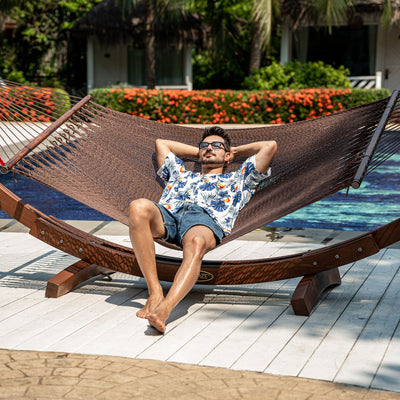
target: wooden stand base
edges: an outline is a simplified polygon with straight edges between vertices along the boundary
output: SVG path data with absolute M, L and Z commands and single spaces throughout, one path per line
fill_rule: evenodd
M 114 271 L 80 260 L 60 272 L 54 276 L 48 281 L 46 289 L 45 296 L 51 298 L 57 298 L 67 293 L 73 289 L 78 285 L 95 276 L 105 273 L 112 273 Z
M 291 304 L 295 314 L 303 316 L 308 316 L 311 312 L 316 302 L 324 290 L 332 286 L 336 286 L 341 284 L 341 280 L 338 268 L 334 268 L 329 270 L 323 271 L 316 274 L 304 276 L 302 280 L 299 283 L 294 292 L 291 300 Z
M 311 312 L 316 302 L 324 290 L 332 286 L 336 286 L 341 284 L 341 280 L 338 267 L 315 274 L 305 276 L 299 283 L 294 292 L 291 300 L 291 304 L 295 314 L 303 316 L 308 316 Z M 45 296 L 51 298 L 57 298 L 67 293 L 72 290 L 78 285 L 95 276 L 102 274 L 114 273 L 114 271 L 103 267 L 80 260 L 58 273 L 48 281 Z

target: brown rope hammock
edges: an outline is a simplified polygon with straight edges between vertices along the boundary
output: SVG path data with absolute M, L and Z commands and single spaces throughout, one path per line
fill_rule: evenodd
M 127 225 L 127 209 L 130 202 L 137 197 L 145 197 L 155 201 L 159 200 L 163 187 L 156 174 L 157 170 L 154 149 L 155 138 L 168 138 L 194 145 L 198 143 L 203 129 L 164 124 L 128 115 L 99 106 L 88 97 L 79 102 L 59 120 L 42 132 L 44 124 L 36 122 L 27 123 L 21 103 L 21 90 L 25 98 L 31 99 L 35 115 L 47 116 L 46 105 L 41 106 L 35 99 L 40 89 L 14 86 L 7 82 L 7 86 L 2 88 L 2 102 L 12 102 L 11 110 L 17 125 L 14 130 L 9 129 L 4 134 L 8 138 L 0 156 L 5 164 L 3 171 L 9 169 L 43 183 Z M 223 241 L 226 242 L 351 185 L 389 100 L 385 99 L 377 102 L 316 119 L 286 125 L 228 130 L 234 146 L 251 141 L 275 139 L 278 143 L 278 152 L 272 164 L 273 176 L 244 209 L 237 220 L 233 233 Z M 383 148 L 376 152 L 367 170 L 374 168 L 386 157 L 400 148 L 400 141 L 396 135 L 391 135 L 398 127 L 398 112 L 393 112 L 385 130 L 385 143 L 379 143 Z M 68 99 L 53 92 L 51 100 L 60 111 L 65 110 Z M 228 170 L 237 169 L 242 160 L 235 160 Z M 187 168 L 198 168 L 195 162 L 187 160 Z M 396 103 L 393 107 L 397 110 L 400 106 Z M 5 119 L 3 110 L 0 118 Z
M 156 201 L 160 198 L 164 186 L 156 175 L 157 167 L 153 144 L 157 138 L 166 138 L 194 145 L 199 142 L 203 129 L 155 122 L 121 113 L 98 105 L 88 96 L 83 99 L 73 98 L 50 90 L 17 85 L 11 82 L 0 81 L 0 160 L 2 173 L 12 171 L 43 183 L 125 224 L 128 220 L 127 209 L 133 199 L 143 197 Z M 231 235 L 224 239 L 224 243 L 338 191 L 352 186 L 358 189 L 363 177 L 400 149 L 400 107 L 399 94 L 396 90 L 391 97 L 334 114 L 310 120 L 284 125 L 237 129 L 227 129 L 234 145 L 261 140 L 277 140 L 278 151 L 272 164 L 272 178 L 260 187 L 249 203 L 240 213 Z M 48 226 L 58 224 L 58 231 L 79 238 L 83 235 L 35 211 L 37 217 Z M 306 275 L 303 270 L 275 274 L 275 279 Z M 200 170 L 196 160 L 185 160 L 186 168 Z M 228 167 L 228 171 L 237 169 L 242 160 L 238 159 Z M 132 272 L 110 264 L 105 264 L 97 264 L 126 272 Z M 252 270 L 260 282 L 264 277 Z M 242 282 L 254 282 L 253 277 Z M 226 283 L 231 283 L 225 272 Z M 240 283 L 232 277 L 232 283 Z M 177 264 L 169 260 L 166 264 Z M 135 266 L 135 274 L 140 274 Z M 271 275 L 265 280 L 273 280 Z

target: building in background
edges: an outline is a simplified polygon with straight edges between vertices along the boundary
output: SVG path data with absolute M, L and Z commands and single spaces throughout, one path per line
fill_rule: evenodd
M 381 18 L 384 0 L 357 0 L 354 10 L 347 15 L 347 19 L 333 25 L 331 35 L 329 33 L 324 20 L 319 23 L 303 20 L 294 24 L 289 11 L 283 13 L 282 37 L 281 46 L 281 62 L 284 63 L 296 59 L 302 62 L 321 60 L 336 67 L 342 65 L 350 70 L 350 79 L 353 86 L 369 88 L 374 87 L 378 88 L 383 87 L 391 90 L 400 88 L 400 1 L 392 1 L 393 11 L 392 23 L 386 28 L 382 27 Z
M 126 85 L 146 88 L 146 53 L 144 44 L 146 35 L 144 2 L 140 0 L 135 8 L 122 10 L 114 0 L 105 0 L 97 5 L 87 14 L 76 23 L 73 29 L 73 41 L 71 45 L 69 58 L 84 66 L 84 70 L 80 69 L 74 79 L 81 82 L 86 81 L 86 89 L 102 88 L 118 85 Z M 180 12 L 178 17 L 167 16 L 165 10 L 161 21 L 160 14 L 156 12 L 155 37 L 156 88 L 192 89 L 192 49 L 196 46 L 202 46 L 205 35 L 205 30 L 199 19 L 188 13 Z M 76 82 L 73 86 L 80 86 Z

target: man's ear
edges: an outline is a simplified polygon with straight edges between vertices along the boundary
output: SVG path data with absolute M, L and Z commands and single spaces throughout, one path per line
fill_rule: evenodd
M 226 152 L 225 155 L 224 162 L 225 160 L 224 166 L 227 166 L 232 160 L 232 153 L 230 152 Z

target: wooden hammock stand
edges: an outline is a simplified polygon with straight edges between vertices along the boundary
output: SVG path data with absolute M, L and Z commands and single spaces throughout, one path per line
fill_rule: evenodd
M 341 283 L 338 267 L 345 265 L 375 254 L 384 248 L 400 240 L 400 218 L 382 227 L 349 240 L 330 246 L 302 253 L 265 260 L 223 261 L 203 261 L 200 277 L 198 283 L 211 285 L 244 284 L 280 280 L 304 276 L 294 292 L 290 302 L 296 315 L 308 315 L 321 294 L 327 288 Z M 67 293 L 79 284 L 103 272 L 113 270 L 141 277 L 141 272 L 131 249 L 101 239 L 71 226 L 53 217 L 49 217 L 25 202 L 4 186 L 0 184 L 0 208 L 12 217 L 29 228 L 31 235 L 62 251 L 80 259 L 80 260 L 57 274 L 47 282 L 46 297 L 58 297 Z M 161 280 L 172 281 L 180 264 L 181 259 L 165 256 L 157 256 L 158 273 Z
M 382 249 L 400 240 L 400 218 L 380 228 L 343 242 L 315 250 L 292 255 L 267 259 L 236 261 L 203 261 L 198 283 L 212 285 L 223 285 L 246 284 L 280 280 L 298 277 L 303 277 L 293 294 L 291 302 L 295 315 L 309 315 L 322 292 L 327 288 L 341 283 L 338 267 L 359 260 L 377 253 Z M 46 297 L 58 297 L 68 292 L 84 281 L 103 272 L 118 271 L 138 276 L 142 276 L 132 249 L 109 242 L 75 228 L 53 217 L 46 215 L 25 202 L 0 183 L 0 208 L 13 218 L 29 228 L 31 235 L 62 251 L 80 259 L 80 260 L 57 274 L 47 282 Z M 398 95 L 397 90 L 391 98 L 361 163 L 353 182 L 353 187 L 358 187 L 364 175 L 370 159 L 375 150 Z M 80 107 L 90 100 L 88 96 L 43 132 L 38 138 L 0 168 L 2 172 L 7 172 L 20 160 L 63 123 Z M 166 281 L 172 281 L 182 259 L 157 255 L 157 264 L 159 279 Z

